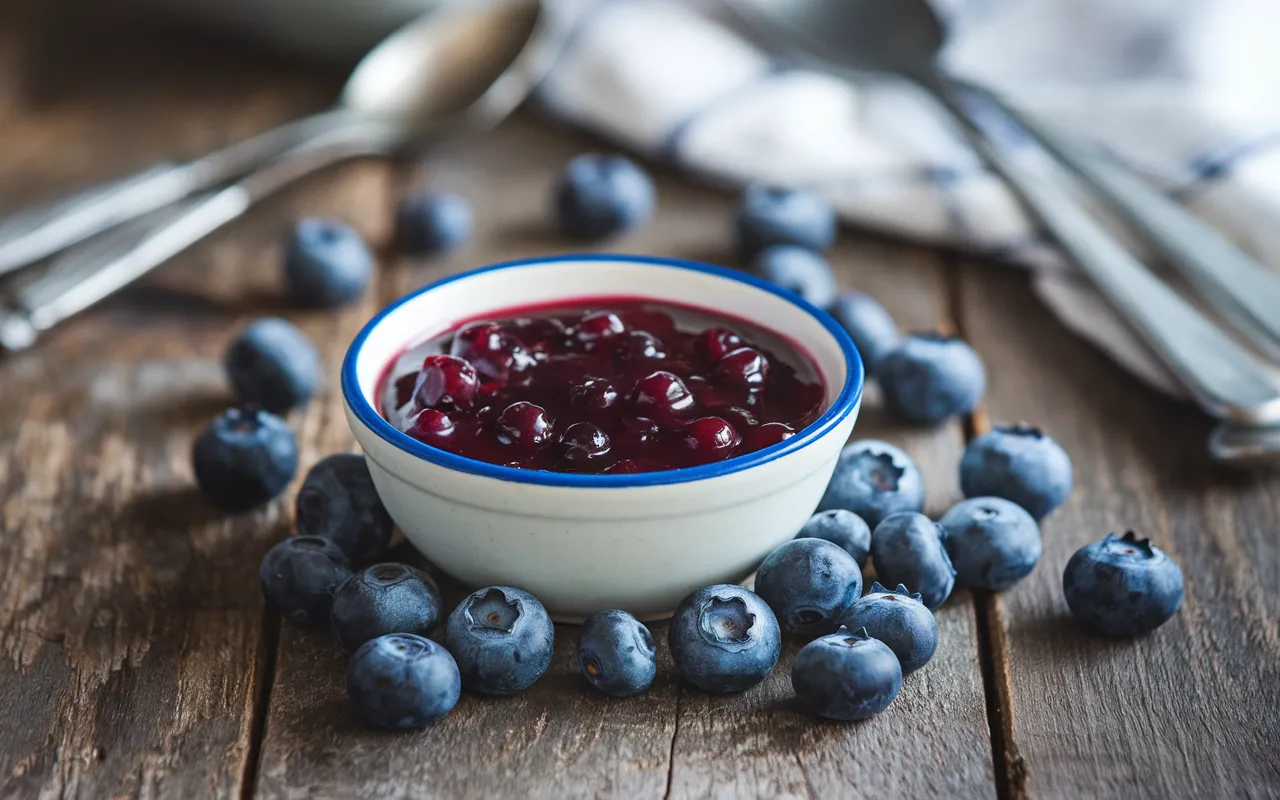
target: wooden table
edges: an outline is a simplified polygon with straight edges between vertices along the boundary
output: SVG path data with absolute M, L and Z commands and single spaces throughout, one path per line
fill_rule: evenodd
M 554 667 L 531 691 L 509 700 L 465 696 L 447 720 L 418 733 L 389 734 L 361 726 L 344 702 L 344 656 L 325 633 L 297 629 L 264 611 L 255 576 L 261 555 L 290 530 L 292 492 L 263 511 L 229 518 L 213 511 L 193 488 L 188 449 L 195 432 L 230 401 L 219 367 L 220 352 L 235 329 L 261 314 L 286 314 L 319 342 L 332 377 L 323 396 L 290 419 L 307 463 L 352 446 L 332 378 L 352 333 L 387 301 L 450 270 L 567 249 L 546 224 L 549 181 L 568 156 L 600 144 L 526 115 L 488 136 L 449 145 L 422 167 L 369 162 L 337 169 L 297 187 L 26 353 L 0 362 L 0 794 L 7 797 L 967 797 L 1280 797 L 1280 479 L 1218 470 L 1204 458 L 1205 418 L 1147 390 L 1062 328 L 1034 299 L 1022 274 L 847 230 L 832 255 L 842 282 L 878 296 L 905 327 L 956 329 L 981 351 L 992 377 L 985 404 L 972 418 L 927 431 L 889 421 L 871 398 L 856 431 L 904 444 L 926 472 L 930 514 L 959 500 L 956 466 L 964 441 L 996 421 L 1033 420 L 1063 442 L 1075 460 L 1077 487 L 1067 505 L 1044 523 L 1044 559 L 1031 577 L 1003 595 L 957 593 L 940 612 L 941 650 L 886 713 L 859 726 L 818 722 L 796 712 L 789 700 L 790 643 L 774 676 L 742 696 L 712 697 L 679 685 L 668 660 L 651 692 L 618 702 L 591 693 L 575 673 L 573 628 L 558 628 Z M 0 202 L 9 209 L 77 183 L 170 157 L 188 157 L 326 103 L 338 80 L 197 40 L 141 45 L 93 26 L 49 37 L 11 12 L 0 30 Z M 412 262 L 385 250 L 377 282 L 360 303 L 336 313 L 294 311 L 279 298 L 279 244 L 290 221 L 303 214 L 340 215 L 383 244 L 393 204 L 409 185 L 427 182 L 462 192 L 474 203 L 480 229 L 474 243 L 446 261 Z M 1069 620 L 1060 589 L 1061 568 L 1077 546 L 1126 527 L 1148 534 L 1186 569 L 1186 603 L 1172 623 L 1138 641 L 1107 642 L 1084 634 Z M 726 222 L 732 198 L 661 170 L 658 219 L 612 249 L 731 262 Z

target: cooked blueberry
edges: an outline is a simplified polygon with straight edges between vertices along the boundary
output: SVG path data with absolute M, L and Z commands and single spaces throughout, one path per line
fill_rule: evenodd
M 839 546 L 852 556 L 860 568 L 865 564 L 870 552 L 871 529 L 859 515 L 845 509 L 834 509 L 815 513 L 795 537 L 796 539 L 811 538 L 825 540 Z
M 362 566 L 380 558 L 390 542 L 394 524 L 376 492 L 365 457 L 358 454 L 335 454 L 322 459 L 309 470 L 300 488 L 296 501 L 297 528 L 300 534 L 324 537 L 338 545 L 353 565 Z
M 611 444 L 608 435 L 596 425 L 588 422 L 577 422 L 567 428 L 561 438 L 561 445 L 563 449 L 563 459 L 574 468 L 589 471 L 599 470 L 611 450 Z
M 479 379 L 476 371 L 469 362 L 457 357 L 443 354 L 434 354 L 426 357 L 420 372 L 415 395 L 415 399 L 421 407 L 445 410 L 471 410 L 479 387 Z
M 522 343 L 532 350 L 543 353 L 549 353 L 564 345 L 568 337 L 568 329 L 562 321 L 553 317 L 525 317 L 508 321 L 505 325 Z
M 769 372 L 769 362 L 760 351 L 749 347 L 741 347 L 728 353 L 717 362 L 714 375 L 717 382 L 735 388 L 757 391 L 763 387 Z
M 637 226 L 649 218 L 655 205 L 655 188 L 649 176 L 632 161 L 624 157 L 589 154 L 576 157 L 566 167 L 555 188 L 555 209 L 560 230 L 570 238 L 586 240 L 601 239 Z
M 843 509 L 851 511 L 864 519 L 873 528 L 886 517 L 896 513 L 921 511 L 924 501 L 924 490 L 921 474 L 911 458 L 901 449 L 880 440 L 858 440 L 843 448 L 833 475 L 819 506 L 820 511 Z
M 844 721 L 864 720 L 882 711 L 896 698 L 902 684 L 903 674 L 898 657 L 886 644 L 870 636 L 863 629 L 856 632 L 843 630 L 812 641 L 800 650 L 792 667 L 791 680 L 798 702 L 804 709 L 817 716 Z
M 976 352 L 965 342 L 957 338 L 928 333 L 910 335 L 900 345 L 884 355 L 877 364 L 877 375 L 887 407 L 900 417 L 910 422 L 930 424 L 973 411 L 986 391 L 986 376 L 983 364 Z
M 756 428 L 749 430 L 745 438 L 752 452 L 783 442 L 795 435 L 795 430 L 784 423 L 767 423 Z
M 359 297 L 373 278 L 374 258 L 366 243 L 356 231 L 344 223 L 330 219 L 308 218 L 298 222 L 286 243 L 284 259 L 284 274 L 288 290 L 300 303 L 315 307 L 333 307 L 345 304 Z
M 692 464 L 704 464 L 722 460 L 731 457 L 741 442 L 741 437 L 731 424 L 718 417 L 704 417 L 694 421 L 681 431 L 681 442 L 684 447 L 686 460 Z
M 396 218 L 396 235 L 399 242 L 409 253 L 417 255 L 430 255 L 454 250 L 471 238 L 473 227 L 473 218 L 471 210 L 465 199 L 455 194 L 430 191 L 421 191 L 405 198 L 397 209 Z
M 391 633 L 406 633 L 428 636 L 441 616 L 441 597 L 435 582 L 426 574 L 415 568 L 399 563 L 384 563 L 368 567 L 356 573 L 339 587 L 334 596 L 331 618 L 333 630 L 341 646 L 350 651 L 371 639 Z
M 582 674 L 592 686 L 608 695 L 616 697 L 628 697 L 645 691 L 652 683 L 656 674 L 656 649 L 654 640 L 648 628 L 627 612 L 619 610 L 605 610 L 594 613 L 584 621 L 579 633 L 578 660 Z
M 960 464 L 960 485 L 966 497 L 985 496 L 1001 497 L 1019 504 L 1037 519 L 1041 519 L 1064 502 L 1073 487 L 1073 473 L 1071 459 L 1056 441 L 1035 427 L 1021 425 L 996 428 L 972 441 L 966 449 Z
M 1041 535 L 1036 521 L 1020 506 L 1004 499 L 993 497 L 979 497 L 966 500 L 952 507 L 939 521 L 945 547 L 956 570 L 956 579 L 962 585 L 972 588 L 1000 591 L 1010 587 L 1033 570 L 1041 554 Z
M 598 423 L 606 423 L 615 418 L 619 411 L 618 402 L 618 393 L 614 387 L 606 378 L 589 377 L 570 388 L 569 396 L 571 407 Z
M 862 575 L 858 564 L 851 555 L 837 545 L 822 539 L 806 538 L 792 540 L 776 548 L 757 569 L 754 590 L 769 606 L 787 632 L 804 636 L 813 636 L 835 632 L 841 617 L 862 594 Z
M 723 357 L 730 352 L 744 346 L 744 342 L 735 332 L 722 328 L 712 328 L 703 332 L 698 342 L 698 351 L 708 363 L 715 364 Z
M 850 335 L 861 354 L 867 375 L 874 375 L 880 359 L 900 343 L 902 336 L 890 314 L 873 298 L 861 292 L 851 291 L 839 295 L 830 309 L 831 313 Z
M 463 600 L 450 615 L 447 626 L 445 644 L 458 663 L 464 685 L 471 690 L 492 695 L 510 695 L 527 689 L 545 673 L 551 663 L 554 641 L 554 626 L 542 604 L 528 592 L 513 587 L 496 586 L 480 589 Z
M 898 658 L 904 675 L 918 669 L 930 660 L 937 648 L 939 631 L 934 615 L 923 603 L 920 593 L 912 594 L 901 583 L 893 592 L 887 589 L 874 581 L 868 594 L 856 602 L 840 622 L 850 629 L 864 629 L 870 636 L 885 643 Z
M 359 715 L 369 724 L 390 729 L 417 728 L 442 718 L 456 705 L 461 693 L 461 684 L 458 667 L 445 648 L 430 640 L 417 635 L 398 633 L 379 637 L 366 642 L 353 654 L 348 664 L 347 683 L 348 696 Z
M 1101 634 L 1117 637 L 1139 636 L 1154 630 L 1173 616 L 1181 606 L 1184 594 L 1184 583 L 1181 568 L 1159 548 L 1151 545 L 1149 539 L 1138 539 L 1132 531 L 1119 538 L 1110 533 L 1102 540 L 1083 547 L 1072 556 L 1064 569 L 1063 588 L 1067 603 L 1074 616 L 1090 629 Z
M 671 620 L 668 631 L 668 643 L 676 668 L 692 685 L 707 692 L 724 693 L 743 691 L 759 683 L 773 671 L 780 653 L 781 636 L 777 619 L 764 601 L 754 593 L 735 585 L 715 585 L 695 591 L 681 602 Z
M 196 480 L 205 495 L 217 505 L 229 511 L 242 511 L 262 505 L 279 495 L 294 477 L 298 464 L 298 450 L 295 437 L 283 420 L 267 412 L 253 409 L 230 409 L 212 421 L 196 439 L 193 448 L 193 463 Z
M 250 324 L 231 342 L 224 356 L 224 365 L 234 391 L 243 402 L 256 405 L 274 413 L 282 413 L 305 404 L 313 397 L 323 379 L 319 354 L 311 340 L 293 325 L 280 318 L 265 318 Z
M 636 474 L 640 473 L 658 471 L 664 468 L 661 464 L 643 459 L 626 459 L 607 468 L 604 472 L 612 474 Z
M 942 542 L 939 526 L 920 513 L 901 513 L 890 516 L 879 523 L 873 531 L 871 543 L 871 558 L 878 579 L 892 585 L 903 584 L 908 591 L 921 594 L 923 603 L 931 610 L 936 609 L 948 598 L 954 586 L 956 572 Z
M 734 229 L 740 252 L 748 259 L 767 247 L 778 245 L 794 245 L 816 251 L 824 250 L 834 242 L 837 227 L 835 211 L 827 200 L 810 191 L 758 185 L 753 185 L 746 190 L 734 216 Z
M 347 559 L 340 549 L 327 540 L 312 536 L 295 536 L 278 543 L 265 556 L 260 567 L 260 585 L 265 598 L 279 613 L 294 623 L 305 625 L 319 625 L 329 622 L 334 593 L 351 575 Z
M 469 361 L 481 378 L 488 381 L 506 382 L 512 374 L 526 369 L 535 362 L 517 338 L 494 322 L 480 321 L 466 325 L 455 334 L 451 343 L 450 355 Z
M 585 345 L 591 345 L 604 340 L 612 340 L 626 332 L 625 325 L 618 316 L 610 312 L 600 312 L 587 313 L 573 329 L 574 338 L 579 342 Z
M 535 450 L 552 442 L 554 438 L 553 424 L 543 408 L 532 403 L 521 401 L 507 407 L 499 417 L 497 424 L 498 439 L 504 444 L 528 450 Z
M 830 266 L 823 257 L 809 250 L 790 245 L 777 245 L 760 252 L 753 263 L 753 270 L 762 277 L 800 296 L 816 306 L 824 308 L 834 302 L 837 292 L 836 282 Z
M 665 427 L 678 427 L 687 417 L 695 402 L 693 395 L 683 381 L 673 373 L 666 371 L 656 371 L 638 381 L 633 392 L 633 404 L 643 416 L 653 419 Z
M 447 450 L 458 433 L 458 426 L 456 421 L 450 414 L 434 409 L 425 409 L 418 414 L 407 432 L 415 438 L 421 441 Z
M 649 360 L 658 361 L 666 359 L 667 355 L 662 342 L 648 332 L 642 331 L 629 331 L 620 341 L 615 350 L 615 354 L 618 360 L 626 364 L 642 363 Z
M 660 432 L 660 427 L 653 420 L 642 417 L 625 417 L 620 420 L 617 428 L 614 433 L 614 439 L 620 441 L 630 449 L 638 449 L 650 446 L 656 442 Z

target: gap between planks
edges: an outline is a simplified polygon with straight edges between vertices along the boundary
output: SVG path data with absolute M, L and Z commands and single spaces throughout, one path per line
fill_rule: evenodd
M 1026 797 L 1027 768 L 1014 740 L 1012 699 L 1002 605 L 998 593 L 974 591 L 972 595 L 978 644 L 978 653 L 985 697 L 997 797 L 1001 800 L 1011 800 Z M 959 254 L 947 251 L 941 255 L 950 317 L 957 335 L 967 339 L 965 313 L 962 292 L 962 271 L 965 267 Z M 990 429 L 990 422 L 981 403 L 976 410 L 962 420 L 963 434 L 966 445 Z

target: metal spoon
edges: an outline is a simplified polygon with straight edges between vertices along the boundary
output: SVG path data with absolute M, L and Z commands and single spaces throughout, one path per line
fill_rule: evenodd
M 916 83 L 936 97 L 961 125 L 989 164 L 1007 180 L 1089 277 L 1212 416 L 1247 425 L 1280 424 L 1280 380 L 1127 251 L 1056 183 L 1047 181 L 991 142 L 990 123 L 1007 124 L 1010 119 L 988 94 L 961 85 L 939 71 L 933 59 L 944 39 L 944 28 L 932 9 L 921 0 L 728 0 L 744 19 L 816 59 L 823 65 L 844 73 L 873 71 L 895 73 Z M 1168 218 L 1167 206 L 1161 219 L 1140 209 L 1129 215 L 1153 224 Z M 1115 201 L 1121 193 L 1108 194 Z
M 530 91 L 538 71 L 539 54 L 528 52 L 520 71 L 511 67 L 541 25 L 545 32 L 548 22 L 538 0 L 439 0 L 434 9 L 397 31 L 375 48 L 355 67 L 335 108 L 281 126 L 194 161 L 179 165 L 163 164 L 50 205 L 20 213 L 0 223 L 0 275 L 21 268 L 122 223 L 166 207 L 186 197 L 223 184 L 315 138 L 347 130 L 355 140 L 371 134 L 361 133 L 378 127 L 389 141 L 379 147 L 388 148 L 454 121 L 486 129 L 507 115 Z
M 453 0 L 447 4 L 450 19 L 424 19 L 407 26 L 370 53 L 348 82 L 341 111 L 326 115 L 318 131 L 235 184 L 207 197 L 160 223 L 144 220 L 69 252 L 40 277 L 21 286 L 5 308 L 0 306 L 0 349 L 19 350 L 33 345 L 40 333 L 119 290 L 243 213 L 263 198 L 303 176 L 346 158 L 392 153 L 456 123 L 475 129 L 493 126 L 518 105 L 550 66 L 567 29 L 567 20 L 555 16 L 536 0 Z

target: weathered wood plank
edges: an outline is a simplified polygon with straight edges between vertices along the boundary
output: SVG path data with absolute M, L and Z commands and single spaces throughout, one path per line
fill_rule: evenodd
M 231 332 L 254 314 L 283 310 L 275 288 L 278 234 L 292 210 L 278 202 L 45 340 L 36 350 L 0 362 L 0 438 L 7 456 L 0 464 L 0 702 L 0 797 L 238 796 L 253 761 L 255 709 L 264 686 L 261 602 L 253 565 L 281 532 L 289 504 L 280 502 L 258 513 L 227 519 L 206 505 L 192 485 L 188 451 L 195 432 L 230 400 L 217 359 Z M 41 92 L 26 83 L 27 73 L 6 74 L 4 192 L 10 205 L 168 153 L 180 157 L 315 106 L 316 87 L 298 93 L 287 80 L 259 85 L 269 67 L 233 66 L 225 51 L 212 61 L 193 50 L 169 49 L 168 59 L 148 56 L 134 62 L 161 79 L 145 87 L 104 67 L 69 61 L 58 92 Z M 321 180 L 306 191 L 310 211 L 350 212 L 366 228 L 386 220 L 380 167 L 362 167 Z M 294 419 L 307 460 L 344 443 L 326 438 L 342 424 L 328 402 Z M 334 320 L 318 314 L 297 317 L 334 359 L 367 307 Z M 52 81 L 47 52 L 13 59 Z M 202 71 L 208 86 L 221 68 L 228 83 L 212 93 L 182 80 Z M 127 39 L 111 45 L 127 53 Z
M 523 695 L 497 700 L 465 694 L 454 713 L 423 732 L 393 736 L 362 728 L 344 704 L 343 659 L 326 636 L 284 628 L 266 730 L 258 791 L 268 797 L 336 796 L 537 797 L 844 796 L 892 793 L 898 796 L 929 796 L 950 790 L 960 796 L 993 795 L 991 760 L 971 601 L 961 594 L 940 615 L 943 645 L 935 663 L 910 680 L 901 700 L 880 720 L 860 726 L 822 725 L 790 709 L 787 671 L 794 646 L 772 679 L 742 696 L 714 699 L 678 685 L 665 656 L 665 625 L 654 626 L 664 660 L 659 680 L 647 695 L 627 701 L 612 701 L 591 693 L 576 676 L 574 628 L 559 627 L 555 661 L 548 676 Z M 479 229 L 475 244 L 441 263 L 402 262 L 387 281 L 388 299 L 447 272 L 503 259 L 564 251 L 567 244 L 548 231 L 548 192 L 557 167 L 575 153 L 598 145 L 518 120 L 482 141 L 454 144 L 434 157 L 424 176 L 405 180 L 461 191 L 476 206 Z M 934 327 L 946 317 L 947 302 L 937 261 L 924 254 L 849 234 L 837 255 L 844 280 L 880 295 L 910 327 Z M 609 244 L 610 249 L 730 262 L 727 222 L 730 198 L 690 186 L 680 176 L 661 177 L 659 218 L 641 231 Z M 944 509 L 957 495 L 954 466 L 962 443 L 959 428 L 917 433 L 888 424 L 870 401 L 857 433 L 890 437 L 907 445 L 927 474 L 932 512 Z
M 857 726 L 816 721 L 792 707 L 789 669 L 800 644 L 789 641 L 774 675 L 741 698 L 715 698 L 685 687 L 682 692 L 672 775 L 672 797 L 881 797 L 994 796 L 995 790 L 972 597 L 959 591 L 938 613 L 940 648 L 929 665 L 907 678 L 898 699 L 882 714 Z M 833 258 L 843 285 L 866 291 L 880 300 L 906 330 L 951 328 L 945 272 L 938 257 L 926 251 L 846 233 Z M 956 466 L 964 440 L 959 425 L 926 431 L 902 426 L 882 411 L 873 385 L 853 436 L 883 438 L 905 447 L 925 473 L 928 513 L 936 517 L 959 498 Z
M 1036 797 L 1280 797 L 1280 597 L 1280 479 L 1274 474 L 1237 474 L 1209 465 L 1204 444 L 1210 425 L 1197 411 L 1157 396 L 1048 319 L 1019 276 L 973 269 L 963 276 L 963 331 L 985 355 L 993 379 L 986 404 L 991 420 L 1037 422 L 1065 445 L 1075 461 L 1076 489 L 1068 504 L 1045 521 L 1043 561 L 1029 579 L 991 601 L 998 691 L 1002 702 L 1011 794 Z M 1071 619 L 1061 592 L 1061 570 L 1075 549 L 1112 531 L 1131 528 L 1150 537 L 1182 565 L 1187 582 L 1185 606 L 1175 618 L 1153 634 L 1135 641 L 1109 641 L 1086 634 Z

